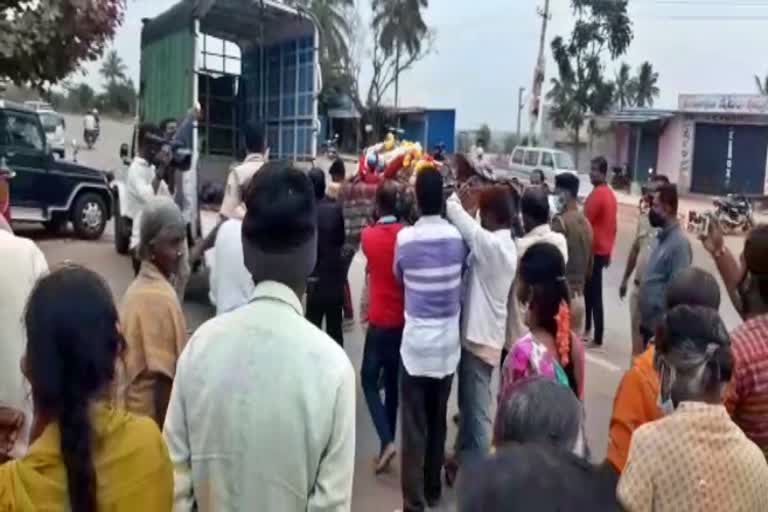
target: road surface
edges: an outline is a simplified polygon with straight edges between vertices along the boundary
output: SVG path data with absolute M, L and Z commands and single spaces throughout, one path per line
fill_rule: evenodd
M 588 438 L 594 461 L 602 461 L 605 456 L 609 418 L 616 386 L 630 359 L 630 345 L 628 304 L 618 299 L 618 288 L 637 222 L 637 209 L 622 205 L 619 210 L 619 228 L 617 242 L 611 264 L 604 275 L 606 331 L 604 351 L 588 353 L 585 403 Z M 79 263 L 100 273 L 108 282 L 116 299 L 122 296 L 133 278 L 130 260 L 115 253 L 110 225 L 101 240 L 88 242 L 65 237 L 53 238 L 37 226 L 16 225 L 17 232 L 37 240 L 52 267 L 65 261 Z M 396 463 L 391 473 L 378 477 L 373 476 L 372 463 L 379 446 L 360 388 L 357 403 L 357 456 L 352 510 L 356 512 L 390 512 L 401 507 L 398 467 Z M 102 135 L 94 151 L 80 151 L 79 161 L 104 169 L 114 168 L 118 163 L 119 145 L 130 138 L 130 124 L 116 123 L 105 119 L 102 123 Z M 190 329 L 194 329 L 211 316 L 214 311 L 206 301 L 205 276 L 194 276 L 184 307 Z M 364 336 L 359 325 L 355 325 L 354 330 L 345 334 L 345 348 L 355 367 L 360 368 Z M 357 306 L 365 263 L 362 255 L 358 255 L 351 268 L 350 280 Z M 694 240 L 694 264 L 715 273 L 714 264 L 698 243 Z M 720 308 L 726 324 L 730 330 L 738 324 L 738 318 L 723 289 L 724 305 Z M 454 492 L 446 489 L 442 506 L 437 510 L 454 510 Z M 737 237 L 727 240 L 732 249 L 740 251 L 743 241 Z M 77 119 L 68 119 L 68 130 L 82 126 Z M 451 402 L 451 416 L 456 409 L 456 381 Z M 450 424 L 449 443 L 453 441 L 456 429 Z

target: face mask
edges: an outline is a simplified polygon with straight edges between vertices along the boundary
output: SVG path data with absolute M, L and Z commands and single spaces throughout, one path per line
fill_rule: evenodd
M 658 213 L 653 209 L 651 209 L 648 214 L 650 223 L 652 227 L 657 228 L 661 228 L 665 227 L 666 223 L 666 219 L 662 215 Z

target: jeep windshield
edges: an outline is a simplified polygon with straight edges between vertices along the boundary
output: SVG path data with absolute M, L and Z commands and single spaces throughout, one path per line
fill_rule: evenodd
M 58 126 L 62 125 L 62 119 L 59 115 L 52 113 L 39 113 L 40 120 L 44 130 L 47 133 L 54 133 Z
M 569 154 L 562 152 L 555 152 L 554 156 L 556 163 L 557 169 L 564 170 L 576 170 L 576 168 L 573 160 Z

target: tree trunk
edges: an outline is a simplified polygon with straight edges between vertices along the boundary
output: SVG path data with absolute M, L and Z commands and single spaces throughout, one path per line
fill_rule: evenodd
M 398 110 L 399 108 L 399 90 L 400 62 L 401 48 L 398 42 L 396 51 L 395 78 L 395 105 L 396 125 L 399 130 L 400 126 L 400 118 Z

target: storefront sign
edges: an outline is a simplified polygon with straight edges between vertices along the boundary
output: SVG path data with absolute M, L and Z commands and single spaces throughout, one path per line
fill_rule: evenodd
M 750 114 L 763 115 L 768 114 L 768 96 L 758 95 L 738 94 L 734 95 L 698 94 L 690 95 L 684 94 L 679 96 L 678 108 L 682 111 L 687 112 L 729 114 Z
M 682 125 L 682 131 L 681 152 L 679 185 L 685 190 L 689 190 L 691 181 L 691 175 L 693 155 L 693 148 L 695 127 L 695 123 L 691 120 L 685 119 Z

